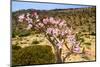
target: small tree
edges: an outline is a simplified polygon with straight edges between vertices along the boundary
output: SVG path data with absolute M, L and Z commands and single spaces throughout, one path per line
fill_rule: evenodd
M 27 21 L 28 25 L 27 29 L 26 27 L 27 30 L 32 29 L 34 29 L 40 32 L 41 34 L 42 32 L 45 36 L 50 42 L 54 48 L 56 56 L 56 61 L 57 63 L 61 63 L 65 61 L 61 58 L 61 53 L 63 48 L 61 47 L 64 45 L 65 45 L 67 49 L 68 49 L 70 53 L 80 53 L 80 47 L 79 46 L 80 44 L 77 40 L 76 42 L 75 33 L 73 31 L 72 27 L 68 27 L 68 26 L 65 20 L 58 18 L 50 17 L 46 17 L 41 20 L 39 17 L 40 16 L 36 13 L 38 12 L 32 12 L 32 14 L 27 13 L 26 17 L 23 15 L 21 15 L 21 19 L 19 16 L 19 21 L 22 22 L 23 22 L 24 18 L 22 17 L 25 17 L 25 21 Z M 34 23 L 32 20 L 34 17 L 36 20 Z M 72 47 L 67 46 L 69 45 Z

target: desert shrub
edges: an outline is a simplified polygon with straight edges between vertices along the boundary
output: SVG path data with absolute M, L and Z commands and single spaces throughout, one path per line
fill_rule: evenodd
M 80 42 L 84 42 L 85 41 L 84 38 L 80 38 Z
M 17 33 L 15 32 L 12 33 L 12 38 L 16 37 Z
M 15 52 L 16 53 L 19 49 L 20 51 L 21 47 L 16 45 L 12 45 L 12 54 L 16 56 Z
M 80 31 L 77 35 L 76 33 L 76 40 L 79 41 L 84 42 L 84 38 L 81 37 L 83 36 Z
M 16 50 L 21 49 L 21 47 L 16 45 L 12 45 L 12 50 Z
M 13 66 L 16 65 L 24 65 L 37 64 L 42 64 L 55 63 L 55 56 L 52 52 L 52 50 L 50 46 L 46 46 L 36 45 L 34 46 L 26 47 L 19 50 L 12 54 L 12 62 Z
M 26 30 L 21 30 L 18 35 L 19 35 L 19 37 L 27 36 L 31 34 L 30 31 Z
M 21 37 L 30 35 L 31 33 L 31 31 L 22 29 L 18 29 L 20 30 L 13 30 L 12 35 L 13 38 L 17 36 Z
M 90 45 L 92 44 L 88 42 L 84 44 L 91 46 Z
M 12 38 L 16 37 L 19 33 L 20 32 L 15 29 L 13 29 L 12 32 Z
M 39 41 L 35 40 L 33 40 L 32 44 L 39 44 Z
M 90 35 L 86 34 L 85 36 L 86 38 L 90 38 Z
M 95 36 L 96 34 L 97 33 L 93 32 L 90 34 Z

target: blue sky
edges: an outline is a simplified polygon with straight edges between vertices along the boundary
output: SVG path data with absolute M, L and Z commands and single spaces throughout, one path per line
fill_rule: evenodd
M 12 11 L 15 11 L 23 9 L 34 9 L 45 10 L 58 9 L 72 8 L 82 8 L 87 7 L 89 6 L 76 5 L 65 4 L 61 4 L 47 3 L 43 3 L 29 2 L 24 2 L 12 1 Z

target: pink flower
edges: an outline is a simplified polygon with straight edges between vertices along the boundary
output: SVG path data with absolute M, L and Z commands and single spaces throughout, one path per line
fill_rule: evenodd
M 60 50 L 62 47 L 62 43 L 58 43 L 56 44 Z
M 59 29 L 55 28 L 55 30 L 54 28 L 52 32 L 54 36 L 55 34 L 57 37 L 59 33 Z
M 42 23 L 38 23 L 39 26 L 42 27 L 45 25 Z
M 46 18 L 44 18 L 43 21 L 44 24 L 47 24 L 49 21 L 48 17 Z
M 36 22 L 39 22 L 41 20 L 37 19 L 36 18 Z
M 32 28 L 32 24 L 28 24 L 28 27 L 26 29 L 28 30 Z
M 68 43 L 72 45 L 75 45 L 76 43 L 76 39 L 74 35 L 68 35 L 67 38 Z
M 33 23 L 32 19 L 28 17 L 27 19 L 26 17 L 26 21 L 29 23 L 27 24 Z
M 23 22 L 23 21 L 25 17 L 24 18 L 25 14 L 22 14 L 18 16 L 18 20 L 19 22 Z
M 54 20 L 54 18 L 52 17 L 49 18 L 50 23 L 52 23 Z
M 65 34 L 69 33 L 67 32 L 69 31 L 65 30 Z
M 35 18 L 35 22 L 38 22 L 36 23 L 37 24 L 33 23 L 32 19 L 33 21 L 33 19 L 29 17 L 30 15 L 28 12 L 27 15 L 26 20 L 28 24 L 27 30 L 31 29 L 33 25 L 32 24 L 32 23 L 36 26 L 34 28 L 38 30 L 45 30 L 46 32 L 46 34 L 50 34 L 50 36 L 51 34 L 50 39 L 51 37 L 56 46 L 58 46 L 59 49 L 61 49 L 64 42 L 59 40 L 61 40 L 61 39 L 62 38 L 64 38 L 64 37 L 66 34 L 67 38 L 65 38 L 66 40 L 65 41 L 67 40 L 67 43 L 71 45 L 72 46 L 73 46 L 72 50 L 73 48 L 73 52 L 78 53 L 80 52 L 80 45 L 79 47 L 80 43 L 77 42 L 75 36 L 72 32 L 73 32 L 72 28 L 67 27 L 66 21 L 65 20 L 57 19 L 53 17 L 51 17 L 47 18 L 49 17 L 43 18 L 44 19 L 40 22 L 39 16 L 36 11 L 35 13 L 34 11 L 33 15 Z M 23 14 L 19 16 L 18 19 L 20 22 L 23 22 L 23 19 L 25 19 L 25 15 Z M 62 40 L 64 40 L 65 39 L 62 39 Z M 44 26 L 45 24 L 45 28 Z
M 80 53 L 80 47 L 78 46 L 76 46 L 73 48 L 73 52 L 78 53 Z
M 61 49 L 63 45 L 63 40 L 61 41 L 57 41 L 59 42 L 55 45 L 58 46 L 59 49 Z
M 57 29 L 51 28 L 47 28 L 47 31 L 45 31 L 53 36 L 54 35 L 58 36 L 59 29 L 55 28 Z
M 51 23 L 50 21 L 51 24 L 56 24 L 57 23 L 54 19 Z
M 49 20 L 50 23 L 53 24 L 59 24 L 60 20 L 58 20 L 52 17 L 50 17 Z
M 53 28 L 47 28 L 47 31 L 46 31 L 48 34 L 52 34 Z
M 55 24 L 59 24 L 60 23 L 60 19 L 56 20 L 54 21 L 56 21 Z
M 61 30 L 60 34 L 62 35 L 60 36 L 64 36 L 65 34 L 65 32 Z
M 18 19 L 19 22 L 23 22 L 23 19 Z
M 30 13 L 26 13 L 28 14 L 25 16 L 29 17 L 30 15 Z
M 34 17 L 37 19 L 40 17 L 37 15 Z
M 32 17 L 35 17 L 37 20 L 39 18 L 39 14 L 38 16 L 37 12 L 32 12 Z
M 65 21 L 66 20 L 62 20 L 59 24 L 60 28 L 61 27 L 64 25 Z
M 37 16 L 38 15 L 37 12 L 34 12 L 34 15 Z

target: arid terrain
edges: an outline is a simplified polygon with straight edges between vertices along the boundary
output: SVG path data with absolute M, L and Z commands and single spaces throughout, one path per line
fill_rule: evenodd
M 62 54 L 61 52 L 61 57 L 65 63 L 68 62 L 76 62 L 91 61 L 95 61 L 96 59 L 96 7 L 87 7 L 89 8 L 84 8 L 62 9 L 57 9 L 45 11 L 46 10 L 34 10 L 38 12 L 41 19 L 42 19 L 46 16 L 50 17 L 51 16 L 58 18 L 64 19 L 68 25 L 68 26 L 73 28 L 73 32 L 76 33 L 76 40 L 81 42 L 80 46 L 81 48 L 81 52 L 83 52 L 78 54 L 76 53 L 69 53 L 68 49 L 66 49 L 65 45 L 63 45 Z M 30 9 L 26 9 L 28 10 L 20 10 L 12 13 L 12 47 L 14 44 L 15 48 L 13 49 L 12 49 L 14 53 L 13 58 L 14 64 L 16 64 L 17 63 L 16 58 L 22 58 L 18 56 L 16 52 L 18 52 L 15 50 L 18 50 L 20 55 L 23 56 L 20 52 L 21 51 L 20 48 L 21 47 L 22 50 L 24 50 L 24 48 L 26 48 L 30 46 L 31 48 L 31 46 L 42 45 L 42 46 L 46 45 L 51 46 L 52 50 L 51 50 L 54 55 L 54 48 L 47 38 L 42 34 L 44 33 L 37 32 L 37 31 L 33 29 L 29 30 L 30 31 L 25 30 L 25 26 L 26 28 L 27 26 L 26 22 L 20 23 L 18 21 L 18 17 L 20 14 L 27 13 L 27 12 L 30 13 L 33 11 Z M 33 62 L 40 63 L 44 60 L 41 60 L 41 56 L 39 60 L 40 61 L 35 61 Z M 28 56 L 29 60 L 28 58 L 27 60 L 31 62 L 29 57 Z M 55 63 L 54 60 L 53 62 L 49 62 L 51 63 Z M 32 63 L 28 63 L 27 61 L 27 64 L 31 64 Z M 70 46 L 68 43 L 67 45 L 70 47 Z M 17 46 L 21 46 L 20 47 L 15 47 Z M 26 57 L 24 58 L 28 57 L 24 55 Z M 25 64 L 26 62 L 26 61 L 25 59 Z M 45 63 L 47 62 L 45 61 L 44 61 Z M 34 18 L 33 21 L 34 23 Z M 21 52 L 24 53 L 26 52 Z M 26 54 L 28 55 L 28 53 Z M 41 52 L 40 54 L 42 54 Z M 31 56 L 30 54 L 29 56 Z M 24 60 L 23 58 L 22 60 Z M 19 61 L 18 63 L 20 63 Z M 38 49 L 37 50 L 38 52 Z
M 90 36 L 88 39 L 85 35 L 83 38 L 84 38 L 86 43 L 89 43 L 87 42 L 91 43 L 91 45 L 85 44 L 80 47 L 83 47 L 81 48 L 86 47 L 86 51 L 89 53 L 85 55 L 87 56 L 85 56 L 81 54 L 73 54 L 66 58 L 64 62 L 74 62 L 87 61 L 94 61 L 95 59 L 95 53 L 96 47 L 95 40 L 95 36 Z M 52 51 L 54 52 L 54 50 L 52 44 L 41 34 L 35 34 L 37 35 L 32 35 L 24 37 L 20 37 L 12 38 L 12 43 L 13 45 L 17 44 L 17 45 L 22 47 L 22 48 L 35 45 L 48 45 L 52 47 Z M 68 52 L 68 50 L 64 47 L 66 46 L 63 46 L 62 55 L 62 59 L 64 55 L 65 56 L 66 56 Z M 32 43 L 33 42 L 35 41 L 36 41 L 40 42 L 36 44 Z

